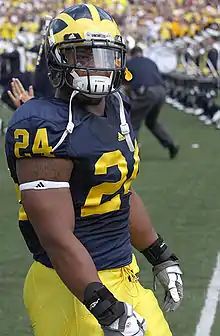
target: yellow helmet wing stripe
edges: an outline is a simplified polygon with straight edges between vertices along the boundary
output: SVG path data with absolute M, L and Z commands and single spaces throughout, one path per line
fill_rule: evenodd
M 63 38 L 65 34 L 69 34 L 73 33 L 73 29 L 72 29 L 74 25 L 75 21 L 71 16 L 65 13 L 61 13 L 55 18 L 61 20 L 67 24 L 67 27 L 60 31 L 55 34 L 54 33 L 55 43 L 63 42 Z
M 55 34 L 54 33 L 55 43 L 57 43 L 62 42 L 65 35 L 68 34 L 76 33 L 76 32 L 80 34 L 81 38 L 84 38 L 84 34 L 86 31 L 99 32 L 107 32 L 111 34 L 114 39 L 115 35 L 120 35 L 120 33 L 116 24 L 115 21 L 105 20 L 107 19 L 101 20 L 100 17 L 99 13 L 94 5 L 89 5 L 89 4 L 85 6 L 87 6 L 91 13 L 93 20 L 86 18 L 82 18 L 75 20 L 68 14 L 66 13 L 62 13 L 60 14 L 55 18 L 61 20 L 66 23 L 67 27 L 63 29 Z
M 92 20 L 90 19 L 84 18 L 76 20 L 75 20 L 69 15 L 65 13 L 62 13 L 58 15 L 56 19 L 59 19 L 63 21 L 67 24 L 67 27 L 62 30 L 54 35 L 55 39 L 55 43 L 58 43 L 63 41 L 63 37 L 67 34 L 71 34 L 76 32 L 80 33 L 82 39 L 83 37 L 84 39 L 84 32 L 78 32 L 79 26 L 78 28 L 79 23 L 82 29 L 82 27 L 85 29 L 91 26 Z
M 71 24 L 72 24 L 76 21 L 68 14 L 64 13 L 60 13 L 56 18 L 57 19 L 63 20 L 66 24 L 71 26 Z
M 90 4 L 86 4 L 86 5 L 90 11 L 91 15 L 92 15 L 93 21 L 98 22 L 100 22 L 100 16 L 95 6 Z

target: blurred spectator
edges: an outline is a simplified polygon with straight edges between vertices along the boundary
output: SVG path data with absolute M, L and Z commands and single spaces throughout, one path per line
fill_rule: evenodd
M 37 56 L 42 39 L 46 15 L 54 16 L 65 8 L 73 4 L 77 4 L 83 2 L 80 0 L 9 0 L 0 0 L 0 84 L 4 93 L 2 97 L 7 104 L 7 92 L 12 77 L 18 77 L 22 82 L 26 90 L 28 90 L 29 85 L 33 84 L 36 96 L 43 95 L 51 95 L 52 89 L 49 80 L 46 79 L 47 83 L 42 87 L 42 78 L 47 75 L 47 70 L 43 54 L 41 61 L 35 71 Z M 146 48 L 156 41 L 162 41 L 173 40 L 180 37 L 188 36 L 192 37 L 213 22 L 220 20 L 220 13 L 217 11 L 218 1 L 214 0 L 172 0 L 168 1 L 162 0 L 85 0 L 84 3 L 91 3 L 102 7 L 111 13 L 117 22 L 130 50 L 136 45 Z
M 131 102 L 132 103 L 131 114 L 131 121 L 137 140 L 139 135 L 139 131 L 142 123 L 144 120 L 145 125 L 164 148 L 168 149 L 171 160 L 176 156 L 179 150 L 179 147 L 175 145 L 173 140 L 164 128 L 158 121 L 158 118 L 162 107 L 165 101 L 166 93 L 162 78 L 155 63 L 147 58 L 143 57 L 143 53 L 141 47 L 136 47 L 131 50 L 131 58 L 127 64 L 128 70 L 132 73 L 133 77 L 129 85 Z

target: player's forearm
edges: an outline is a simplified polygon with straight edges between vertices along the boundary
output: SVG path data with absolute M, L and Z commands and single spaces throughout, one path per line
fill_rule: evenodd
M 135 192 L 132 188 L 131 190 L 132 192 L 131 196 L 130 205 L 130 228 L 131 242 L 134 247 L 138 250 L 141 251 L 145 249 L 152 244 L 153 244 L 158 237 L 153 227 L 150 219 L 146 209 L 141 199 Z
M 72 293 L 82 301 L 84 300 L 84 294 L 85 290 L 90 283 L 97 282 L 101 282 L 98 276 L 96 268 L 92 259 L 89 254 L 85 248 L 73 234 L 68 234 L 70 235 L 66 235 L 65 240 L 62 241 L 60 240 L 56 242 L 47 242 L 44 247 L 45 248 L 56 271 L 61 279 Z
M 69 197 L 69 192 L 60 190 L 55 190 L 51 193 L 50 191 L 46 192 L 47 198 L 44 197 L 44 191 L 39 192 L 34 192 L 22 193 L 22 201 L 26 212 L 37 234 L 41 244 L 47 253 L 56 271 L 65 285 L 85 306 L 94 316 L 102 326 L 111 324 L 125 313 L 124 304 L 118 301 L 113 295 L 101 282 L 92 259 L 87 250 L 73 234 L 74 228 L 74 209 Z M 56 196 L 61 193 L 60 197 Z M 59 205 L 62 201 L 62 206 Z

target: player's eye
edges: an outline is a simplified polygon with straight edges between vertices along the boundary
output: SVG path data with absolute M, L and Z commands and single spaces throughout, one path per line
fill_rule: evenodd
M 77 52 L 77 67 L 79 63 L 83 66 L 93 66 L 94 64 L 94 60 L 93 55 L 89 53 L 87 54 L 83 53 L 79 53 L 79 55 Z

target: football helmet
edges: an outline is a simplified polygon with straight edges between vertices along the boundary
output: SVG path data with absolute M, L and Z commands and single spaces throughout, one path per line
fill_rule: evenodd
M 50 78 L 54 87 L 59 88 L 66 84 L 73 89 L 91 98 L 99 98 L 117 90 L 125 73 L 129 77 L 125 67 L 125 63 L 126 47 L 123 41 L 116 23 L 110 15 L 102 9 L 96 6 L 89 4 L 80 4 L 68 8 L 51 20 L 46 36 L 45 43 L 45 48 Z
M 109 14 L 99 7 L 89 4 L 81 4 L 67 8 L 51 21 L 47 30 L 45 41 L 45 54 L 49 71 L 49 76 L 54 88 L 64 88 L 69 87 L 73 90 L 69 102 L 69 115 L 67 127 L 59 141 L 53 149 L 58 148 L 68 135 L 73 132 L 75 126 L 73 121 L 72 102 L 74 97 L 79 93 L 91 100 L 99 99 L 111 93 L 117 97 L 119 104 L 120 125 L 121 133 L 125 138 L 129 148 L 133 153 L 134 147 L 131 139 L 129 126 L 126 120 L 122 98 L 117 91 L 120 87 L 121 81 L 124 77 L 128 82 L 132 77 L 125 64 L 126 48 L 118 28 L 114 20 Z

